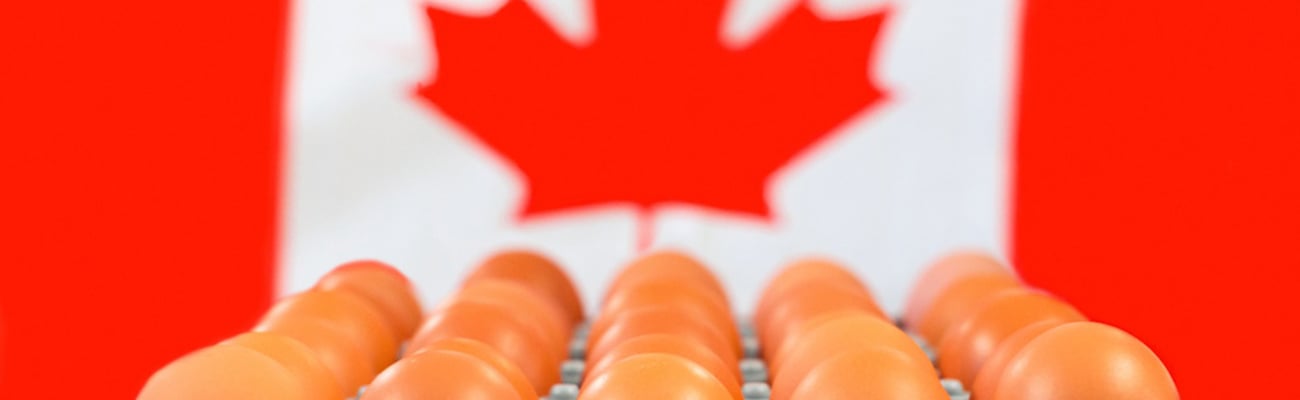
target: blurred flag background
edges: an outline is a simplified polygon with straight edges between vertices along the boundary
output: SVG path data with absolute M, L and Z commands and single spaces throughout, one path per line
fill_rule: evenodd
M 424 3 L 401 1 L 300 0 L 296 1 L 22 3 L 3 13 L 2 113 L 4 264 L 0 269 L 0 398 L 131 398 L 152 371 L 179 355 L 249 327 L 278 293 L 302 289 L 330 267 L 353 258 L 380 258 L 399 266 L 419 285 L 426 300 L 440 298 L 474 261 L 511 245 L 541 249 L 565 264 L 590 298 L 618 265 L 644 247 L 679 247 L 699 255 L 722 275 L 740 311 L 750 307 L 763 278 L 792 257 L 821 253 L 855 266 L 887 308 L 897 311 L 918 270 L 941 253 L 961 246 L 987 249 L 1009 260 L 1027 281 L 1065 297 L 1093 319 L 1123 327 L 1148 343 L 1166 363 L 1188 399 L 1248 398 L 1284 391 L 1285 361 L 1300 354 L 1286 327 L 1300 260 L 1293 249 L 1300 240 L 1300 136 L 1300 2 L 1219 2 L 824 1 L 742 0 L 731 2 L 709 31 L 715 41 L 687 41 L 692 16 L 613 25 L 618 10 L 654 15 L 657 2 L 440 0 L 432 14 Z M 547 124 L 595 91 L 590 81 L 550 79 L 578 49 L 602 49 L 603 32 L 627 35 L 607 75 L 654 83 L 653 74 L 705 69 L 708 54 L 775 48 L 773 70 L 831 60 L 856 62 L 861 92 L 838 114 L 820 116 L 836 93 L 824 89 L 788 106 L 793 117 L 761 120 L 776 113 L 751 96 L 708 98 L 709 93 L 751 93 L 702 78 L 674 92 L 646 85 L 615 100 L 586 104 L 606 112 L 638 107 L 624 116 L 565 114 L 568 124 Z M 575 165 L 633 173 L 601 186 L 575 176 Z M 752 117 L 764 123 L 742 131 L 709 130 L 723 119 L 732 122 Z M 715 106 L 684 115 L 662 105 L 685 99 Z M 756 73 L 756 86 L 794 82 L 807 76 Z M 702 168 L 734 177 L 685 189 Z M 613 118 L 661 116 L 610 133 Z M 509 106 L 524 94 L 551 93 L 556 101 Z M 517 41 L 539 44 L 516 56 L 493 51 Z M 589 165 L 573 161 L 568 152 L 595 155 Z M 797 84 L 762 94 L 802 94 Z M 646 165 L 656 154 L 673 154 L 663 165 Z M 478 84 L 447 87 L 453 75 Z M 782 136 L 796 128 L 810 131 L 796 140 Z M 525 29 L 532 14 L 545 30 Z

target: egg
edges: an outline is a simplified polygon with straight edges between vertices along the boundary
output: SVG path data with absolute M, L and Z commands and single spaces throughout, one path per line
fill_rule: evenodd
M 688 313 L 672 307 L 652 306 L 628 312 L 615 318 L 601 337 L 588 347 L 587 360 L 599 360 L 615 347 L 623 342 L 642 335 L 653 334 L 663 334 L 678 335 L 700 343 L 711 350 L 726 363 L 735 364 L 739 361 L 728 343 L 714 327 Z
M 359 400 L 392 400 L 411 399 L 434 400 L 534 400 L 536 396 L 521 397 L 505 376 L 500 373 L 488 363 L 465 353 L 438 350 L 418 352 L 402 359 L 384 371 L 372 382 L 361 396 Z
M 764 349 L 765 359 L 769 366 L 777 366 L 781 365 L 787 354 L 791 349 L 797 345 L 806 341 L 806 336 L 824 324 L 840 318 L 857 315 L 862 315 L 879 318 L 879 316 L 857 309 L 847 309 L 823 314 L 804 322 L 791 327 L 788 331 L 786 338 L 782 343 L 781 348 L 776 350 Z
M 306 398 L 317 399 L 341 399 L 347 397 L 329 369 L 308 346 L 288 336 L 269 332 L 248 332 L 222 342 L 222 345 L 230 345 L 239 346 L 257 351 L 271 358 L 279 363 L 298 379 Z
M 772 316 L 775 309 L 779 308 L 793 298 L 800 297 L 806 297 L 808 293 L 829 290 L 827 289 L 857 293 L 870 297 L 870 293 L 860 288 L 851 282 L 847 282 L 839 280 L 817 279 L 803 279 L 784 285 L 779 289 L 768 294 L 769 297 L 762 298 L 753 316 L 753 322 L 755 327 L 760 329 L 760 335 L 762 328 L 771 325 Z M 879 314 L 884 315 L 883 310 Z M 876 309 L 880 310 L 877 304 Z
M 786 293 L 800 285 L 810 281 L 848 285 L 857 287 L 865 293 L 869 293 L 868 287 L 860 281 L 856 275 L 846 268 L 836 263 L 827 260 L 817 259 L 806 259 L 789 264 L 781 269 L 777 274 L 770 279 L 758 297 L 759 301 L 755 309 L 754 319 L 756 323 L 766 320 L 771 308 L 786 297 Z
M 1041 334 L 1066 322 L 1055 320 L 1047 320 L 1031 324 L 1016 331 L 1001 342 L 985 362 L 976 375 L 975 384 L 969 388 L 974 398 L 983 399 L 992 399 L 996 391 L 998 381 L 1004 372 L 1010 360 L 1032 340 Z
M 1003 290 L 987 299 L 979 308 L 948 330 L 938 347 L 939 367 L 945 377 L 958 379 L 967 387 L 972 387 L 977 374 L 985 362 L 1002 342 L 1021 328 L 1039 322 L 1047 321 L 1070 322 L 1085 320 L 1084 316 L 1070 305 L 1042 292 L 1021 288 Z
M 241 346 L 213 346 L 196 351 L 172 362 L 154 373 L 148 380 L 136 400 L 219 400 L 242 399 L 313 400 L 300 385 L 301 381 L 279 362 L 260 352 Z
M 1065 400 L 1175 400 L 1180 396 L 1169 373 L 1157 356 L 1137 338 L 1117 328 L 1095 322 L 1073 322 L 1050 329 L 1034 338 L 1012 358 L 999 380 L 993 400 L 1033 400 L 1042 399 Z
M 829 400 L 887 399 L 912 400 L 950 400 L 949 396 L 931 370 L 928 363 L 921 363 L 895 349 L 884 347 L 862 349 L 834 356 L 819 364 L 809 372 L 790 395 L 774 395 L 771 400 L 806 399 Z
M 601 315 L 617 315 L 624 310 L 657 305 L 682 307 L 700 311 L 706 318 L 706 322 L 720 330 L 737 356 L 743 353 L 739 330 L 727 305 L 709 294 L 705 289 L 680 282 L 662 281 L 625 285 L 609 297 L 602 308 Z
M 520 398 L 530 399 L 539 395 L 541 391 L 536 390 L 529 381 L 527 376 L 511 361 L 498 351 L 481 342 L 466 338 L 445 338 L 424 346 L 420 351 L 448 351 L 462 353 L 472 356 L 486 362 L 505 378 L 515 389 Z
M 528 378 L 530 383 L 541 394 L 559 379 L 560 356 L 549 350 L 545 340 L 537 335 L 527 321 L 519 318 L 515 311 L 498 304 L 484 303 L 458 302 L 447 306 L 437 311 L 422 324 L 410 344 L 410 351 L 417 351 L 442 339 L 460 337 L 476 340 L 486 344 L 498 351 L 520 368 Z
M 821 363 L 836 355 L 867 348 L 883 347 L 894 349 L 920 365 L 925 365 L 931 375 L 937 377 L 925 353 L 908 335 L 892 324 L 877 317 L 867 314 L 855 314 L 829 321 L 805 335 L 803 340 L 792 347 L 780 365 L 771 365 L 773 398 L 788 398 L 805 378 L 807 374 Z
M 950 286 L 969 277 L 983 275 L 991 275 L 1010 276 L 1012 272 L 986 253 L 970 251 L 962 251 L 950 254 L 933 263 L 918 277 L 905 305 L 904 322 L 909 329 L 917 330 L 939 296 L 948 291 Z
M 738 357 L 726 339 L 727 333 L 721 328 L 712 323 L 708 323 L 711 317 L 704 311 L 696 307 L 679 304 L 658 304 L 654 305 L 645 305 L 623 310 L 617 313 L 602 313 L 592 322 L 588 335 L 587 347 L 589 355 L 613 325 L 629 319 L 643 319 L 653 321 L 664 321 L 693 320 L 686 323 L 701 330 L 693 336 L 696 340 L 713 347 L 713 343 L 721 343 L 724 347 L 716 348 L 710 347 L 726 359 Z
M 393 267 L 378 261 L 362 260 L 347 263 L 339 266 L 321 278 L 314 287 L 323 290 L 342 290 L 354 293 L 370 303 L 383 316 L 385 321 L 395 335 L 394 339 L 399 342 L 408 339 L 412 335 L 422 319 L 422 311 L 420 302 L 409 280 L 403 274 Z
M 463 285 L 469 285 L 481 279 L 502 279 L 515 281 L 539 293 L 541 297 L 550 299 L 558 304 L 570 322 L 570 326 L 575 325 L 585 319 L 581 299 L 570 277 L 556 264 L 544 256 L 533 252 L 517 250 L 498 253 L 479 264 L 463 281 Z
M 547 340 L 548 346 L 552 351 L 564 351 L 567 347 L 571 326 L 559 305 L 548 299 L 539 297 L 536 292 L 529 290 L 524 286 L 512 281 L 493 279 L 484 279 L 468 285 L 444 302 L 440 307 L 457 302 L 478 302 L 499 304 L 515 311 L 520 318 L 527 319 L 540 336 Z
M 1021 284 L 1013 275 L 985 274 L 965 278 L 950 285 L 935 298 L 930 308 L 915 325 L 907 326 L 931 343 L 938 344 L 951 326 L 968 316 L 982 305 L 984 301 L 1001 290 L 1019 288 Z
M 281 300 L 274 305 L 261 320 L 263 324 L 270 323 L 280 319 L 305 318 L 317 318 L 334 324 L 351 337 L 353 341 L 360 344 L 370 360 L 373 371 L 378 372 L 396 360 L 399 343 L 394 339 L 397 335 L 390 331 L 382 315 L 367 302 L 357 295 L 343 291 L 309 290 Z
M 306 345 L 329 370 L 344 393 L 351 393 L 370 380 L 377 372 L 362 343 L 356 341 L 349 328 L 341 326 L 337 323 L 317 317 L 306 316 L 294 318 L 280 318 L 263 322 L 253 329 L 257 332 L 270 332 L 288 336 Z
M 658 353 L 651 353 L 625 358 L 613 364 L 606 372 L 594 377 L 592 381 L 583 387 L 579 394 L 579 400 L 643 400 L 654 399 L 733 400 L 732 394 L 706 369 L 680 356 Z
M 691 361 L 704 368 L 722 383 L 735 400 L 743 400 L 737 364 L 727 364 L 705 346 L 686 337 L 666 334 L 650 334 L 636 337 L 620 343 L 598 360 L 594 360 L 589 364 L 585 375 L 588 380 L 595 376 L 601 375 L 615 363 L 623 359 L 640 354 L 661 353 L 679 356 Z
M 607 294 L 601 306 L 601 312 L 619 308 L 622 302 L 621 297 L 644 287 L 671 288 L 677 291 L 687 292 L 694 298 L 706 303 L 715 305 L 722 310 L 730 310 L 730 306 L 725 296 L 716 292 L 703 281 L 696 279 L 687 279 L 671 275 L 665 276 L 650 275 L 621 285 L 616 289 Z
M 770 316 L 763 325 L 757 327 L 763 347 L 773 349 L 781 349 L 786 335 L 793 327 L 818 317 L 823 314 L 847 310 L 860 310 L 883 319 L 887 318 L 868 294 L 858 289 L 840 285 L 817 285 L 808 287 L 796 296 L 790 296 L 771 309 Z
M 619 292 L 622 287 L 633 285 L 644 280 L 652 280 L 665 278 L 690 282 L 697 282 L 705 287 L 711 292 L 721 297 L 723 303 L 727 303 L 726 292 L 719 279 L 703 264 L 694 258 L 680 251 L 662 250 L 642 256 L 620 270 L 606 291 L 604 302 L 608 302 L 609 297 Z

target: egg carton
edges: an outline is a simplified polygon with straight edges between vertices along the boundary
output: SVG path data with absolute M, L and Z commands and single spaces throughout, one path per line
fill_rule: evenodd
M 760 344 L 753 326 L 747 323 L 740 323 L 740 330 L 745 358 L 740 361 L 738 367 L 743 381 L 742 394 L 745 400 L 769 400 L 771 395 L 768 370 L 765 360 L 761 357 Z M 552 386 L 548 395 L 539 400 L 577 400 L 581 390 L 582 380 L 585 370 L 586 347 L 588 342 L 589 324 L 585 322 L 576 329 L 569 347 L 569 359 L 561 364 L 561 382 Z M 970 400 L 970 394 L 958 380 L 946 378 L 940 381 L 951 400 Z M 937 354 L 933 347 L 922 338 L 914 334 L 909 334 L 928 357 L 933 365 L 937 360 Z

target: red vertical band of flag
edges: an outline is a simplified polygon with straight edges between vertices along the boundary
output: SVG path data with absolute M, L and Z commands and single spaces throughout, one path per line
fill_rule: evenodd
M 3 176 L 3 254 L 0 270 L 0 399 L 132 399 L 150 373 L 177 356 L 248 328 L 268 305 L 272 291 L 280 142 L 281 101 L 286 3 L 260 0 L 214 3 L 175 1 L 96 2 L 10 2 L 1 17 L 4 44 L 0 163 Z
M 1169 366 L 1186 400 L 1273 398 L 1294 369 L 1288 363 L 1300 354 L 1291 323 L 1300 263 L 1300 89 L 1300 1 L 1233 2 L 1095 0 L 1097 1 L 1026 1 L 1013 227 L 1014 258 L 1024 278 L 1065 297 L 1097 320 L 1117 324 L 1147 341 Z

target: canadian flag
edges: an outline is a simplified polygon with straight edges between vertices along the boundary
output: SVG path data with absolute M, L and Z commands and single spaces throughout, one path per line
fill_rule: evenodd
M 898 309 L 918 270 L 943 253 L 959 247 L 1005 249 L 1007 162 L 1017 2 L 896 4 L 884 2 L 724 1 L 454 1 L 437 4 L 305 1 L 296 5 L 288 80 L 280 289 L 302 291 L 335 265 L 350 259 L 374 257 L 402 266 L 428 297 L 447 293 L 467 269 L 501 248 L 521 246 L 545 251 L 572 271 L 587 296 L 597 296 L 614 271 L 644 247 L 672 247 L 691 251 L 723 275 L 740 310 L 753 304 L 763 281 L 778 267 L 804 255 L 832 256 L 860 270 L 887 308 Z
M 22 4 L 0 36 L 17 43 L 5 65 L 3 150 L 5 266 L 0 267 L 0 398 L 131 398 L 151 372 L 178 355 L 248 328 L 277 296 L 306 288 L 334 265 L 361 257 L 386 260 L 410 276 L 427 303 L 442 298 L 474 263 L 501 249 L 524 247 L 547 253 L 570 271 L 591 305 L 616 268 L 646 249 L 675 248 L 695 254 L 719 273 L 740 312 L 750 309 L 763 282 L 782 264 L 810 254 L 835 258 L 858 271 L 886 309 L 896 312 L 921 269 L 941 254 L 959 248 L 984 249 L 1008 261 L 1026 281 L 1066 298 L 1093 319 L 1117 325 L 1143 339 L 1162 357 L 1187 399 L 1261 398 L 1285 391 L 1286 364 L 1300 349 L 1286 325 L 1300 266 L 1300 73 L 1300 2 L 1257 2 L 938 0 L 452 0 L 420 1 L 300 0 L 185 3 L 152 0 L 132 3 Z

